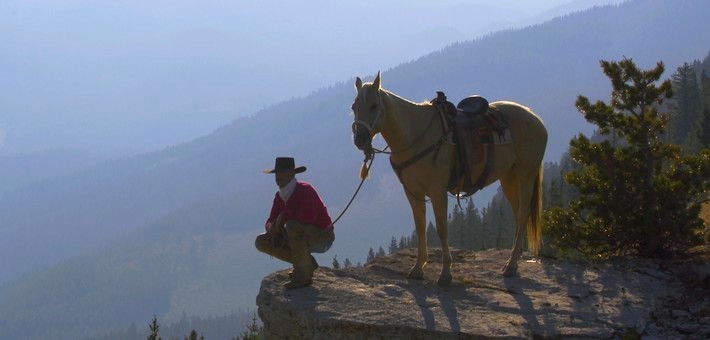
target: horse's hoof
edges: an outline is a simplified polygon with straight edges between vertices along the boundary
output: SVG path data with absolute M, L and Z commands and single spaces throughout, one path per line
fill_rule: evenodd
M 407 276 L 408 279 L 422 280 L 424 279 L 423 270 L 421 269 L 416 270 L 418 269 L 413 268 L 409 273 Z
M 505 277 L 508 277 L 515 276 L 517 272 L 517 266 L 508 264 L 506 264 L 502 269 L 504 278 Z
M 437 284 L 440 286 L 447 286 L 451 284 L 452 280 L 452 276 L 450 274 L 448 275 L 440 275 L 437 281 Z

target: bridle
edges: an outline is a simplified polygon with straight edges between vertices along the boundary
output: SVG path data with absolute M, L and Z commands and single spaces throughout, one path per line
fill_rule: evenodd
M 372 141 L 376 133 L 374 131 L 380 118 L 380 117 L 384 115 L 384 110 L 381 96 L 378 96 L 378 109 L 374 119 L 372 123 L 370 124 L 363 120 L 357 119 L 353 122 L 352 126 L 352 130 L 355 131 L 355 127 L 359 125 L 366 129 L 369 135 L 369 139 L 367 143 L 364 147 L 364 151 L 366 155 L 366 160 L 369 158 L 368 155 L 373 153 L 375 149 L 372 146 Z M 352 107 L 354 115 L 358 116 L 355 112 L 355 102 Z M 359 98 L 356 100 L 360 100 Z
M 422 130 L 422 132 L 414 138 L 411 144 L 400 150 L 387 151 L 389 145 L 382 149 L 377 149 L 372 146 L 372 141 L 376 133 L 373 133 L 376 126 L 381 116 L 385 114 L 381 96 L 378 96 L 378 110 L 372 124 L 368 124 L 365 120 L 357 119 L 352 123 L 353 132 L 358 124 L 367 130 L 369 136 L 369 142 L 365 145 L 363 150 L 366 156 L 365 161 L 372 157 L 376 153 L 381 153 L 390 155 L 403 153 L 410 150 L 420 142 L 424 136 L 433 125 L 436 117 L 442 115 L 438 107 L 435 106 L 435 109 L 439 115 L 436 114 L 432 115 L 432 118 L 426 128 Z M 442 140 L 446 138 L 447 130 L 442 124 L 443 133 Z M 355 104 L 353 104 L 353 112 L 355 115 Z
M 374 160 L 374 155 L 378 153 L 390 154 L 390 164 L 405 190 L 411 194 L 402 179 L 402 173 L 404 169 L 414 164 L 432 152 L 434 152 L 434 162 L 441 147 L 446 141 L 451 128 L 446 123 L 446 118 L 443 109 L 438 105 L 433 105 L 435 111 L 429 123 L 413 140 L 410 145 L 400 150 L 385 151 L 389 148 L 389 144 L 382 150 L 372 147 L 372 140 L 374 137 L 373 131 L 381 116 L 385 114 L 381 96 L 379 99 L 379 109 L 371 125 L 360 119 L 356 119 L 353 123 L 353 131 L 358 124 L 365 128 L 368 132 L 370 136 L 367 144 L 362 148 L 365 155 L 364 163 L 371 159 Z M 442 124 L 442 137 L 433 144 L 401 163 L 395 164 L 392 160 L 391 155 L 398 154 L 408 151 L 421 142 L 424 136 L 432 127 L 438 116 Z M 355 102 L 353 105 L 353 112 L 355 115 Z M 429 202 L 425 199 L 424 202 Z

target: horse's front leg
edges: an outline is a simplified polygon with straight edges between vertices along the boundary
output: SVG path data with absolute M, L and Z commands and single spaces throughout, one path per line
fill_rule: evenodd
M 448 198 L 446 192 L 443 190 L 441 194 L 431 197 L 436 223 L 436 229 L 441 243 L 442 253 L 442 269 L 439 277 L 436 283 L 442 286 L 448 285 L 452 282 L 451 268 L 452 260 L 448 243 L 447 215 L 448 203 Z
M 426 211 L 425 200 L 423 196 L 415 196 L 407 191 L 407 197 L 411 207 L 416 230 L 418 250 L 416 262 L 410 271 L 407 277 L 411 279 L 416 279 L 420 280 L 424 278 L 423 267 L 426 265 L 428 258 L 426 232 Z

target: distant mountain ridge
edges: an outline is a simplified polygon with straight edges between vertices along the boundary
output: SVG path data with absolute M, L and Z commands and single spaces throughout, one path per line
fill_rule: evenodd
M 390 67 L 405 60 L 412 60 L 452 42 L 504 28 L 557 4 L 590 0 L 541 0 L 529 4 L 511 0 L 492 2 L 481 0 L 440 0 L 435 4 L 421 0 L 392 0 L 385 2 L 303 0 L 296 3 L 270 0 L 260 1 L 257 6 L 248 2 L 220 1 L 210 6 L 196 6 L 188 2 L 174 3 L 169 7 L 153 2 L 127 2 L 97 3 L 89 1 L 55 1 L 44 3 L 20 0 L 7 0 L 0 2 L 0 31 L 4 32 L 0 45 L 0 72 L 4 86 L 0 94 L 0 152 L 30 152 L 47 148 L 81 147 L 93 150 L 119 149 L 128 152 L 152 150 L 203 135 L 241 115 L 252 114 L 262 108 L 287 98 L 306 95 L 310 90 L 331 84 L 356 73 L 370 70 L 375 64 Z M 366 43 L 380 51 L 364 58 L 358 55 L 358 48 Z M 380 30 L 378 25 L 362 25 L 360 18 L 366 18 L 373 23 L 388 21 L 388 30 Z M 431 10 L 435 10 L 447 20 L 431 20 Z M 381 37 L 379 41 L 369 40 L 374 35 Z M 594 4 L 614 0 L 594 0 Z
M 43 319 L 61 318 L 63 314 L 26 301 L 44 287 L 41 280 L 52 280 L 73 286 L 61 272 L 89 268 L 82 275 L 99 275 L 90 268 L 126 270 L 125 276 L 102 276 L 98 279 L 128 279 L 141 272 L 146 249 L 168 249 L 160 256 L 185 256 L 170 262 L 165 275 L 181 282 L 163 286 L 148 313 L 181 313 L 172 308 L 190 306 L 200 292 L 208 292 L 219 298 L 219 289 L 210 290 L 198 275 L 211 266 L 213 275 L 234 269 L 230 261 L 249 260 L 250 275 L 271 270 L 275 263 L 255 252 L 250 237 L 262 227 L 275 188 L 272 179 L 260 171 L 272 165 L 274 156 L 292 155 L 309 170 L 299 177 L 316 185 L 333 215 L 339 213 L 358 182 L 357 171 L 363 157 L 351 144 L 349 107 L 354 95 L 351 79 L 302 98 L 289 100 L 234 122 L 205 137 L 148 154 L 95 166 L 89 170 L 0 196 L 0 258 L 13 260 L 0 262 L 0 304 L 0 330 L 22 335 L 40 309 Z M 670 74 L 677 65 L 706 55 L 710 38 L 710 2 L 702 0 L 673 1 L 637 0 L 617 6 L 602 7 L 552 20 L 539 26 L 500 32 L 472 41 L 455 44 L 427 56 L 383 72 L 383 87 L 418 102 L 432 98 L 441 89 L 453 100 L 476 92 L 492 100 L 508 99 L 529 106 L 544 119 L 551 135 L 546 160 L 558 160 L 574 133 L 591 130 L 572 105 L 578 94 L 605 99 L 609 86 L 599 69 L 598 59 L 632 58 L 644 67 L 663 59 Z M 339 258 L 362 256 L 371 241 L 411 233 L 411 217 L 399 184 L 383 156 L 376 159 L 373 175 L 337 229 L 336 245 L 325 257 L 339 254 Z M 30 268 L 52 265 L 63 259 L 80 253 L 120 232 L 121 240 L 47 271 L 28 274 L 21 280 L 7 282 Z M 125 313 L 140 307 L 141 300 L 125 295 L 97 300 L 105 304 L 120 298 L 125 304 Z M 101 280 L 84 286 L 64 299 L 82 298 L 101 287 Z M 77 319 L 63 323 L 66 332 L 84 321 Z M 196 253 L 200 261 L 193 267 L 183 263 Z M 209 312 L 222 312 L 230 306 L 203 308 Z M 178 291 L 191 299 L 181 300 L 171 293 Z M 252 289 L 259 282 L 238 282 Z M 234 274 L 224 275 L 223 280 L 239 280 Z M 67 300 L 57 304 L 71 309 L 73 305 Z M 89 298 L 82 306 L 83 310 L 93 306 Z M 181 275 L 178 268 L 193 268 Z M 23 319 L 23 326 L 8 323 Z M 107 259 L 99 265 L 91 259 Z M 245 295 L 253 291 L 234 289 Z M 127 262 L 121 256 L 136 256 Z M 157 292 L 146 291 L 144 297 Z M 145 237 L 144 243 L 134 241 Z

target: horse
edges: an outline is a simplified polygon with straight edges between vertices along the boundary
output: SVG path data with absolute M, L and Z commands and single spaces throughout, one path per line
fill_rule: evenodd
M 445 139 L 444 121 L 436 118 L 439 114 L 435 106 L 428 102 L 416 103 L 401 97 L 381 87 L 381 77 L 379 71 L 373 82 L 364 84 L 360 78 L 356 77 L 355 86 L 357 94 L 351 107 L 354 119 L 352 125 L 353 141 L 356 147 L 365 153 L 366 161 L 374 156 L 372 141 L 377 134 L 381 135 L 390 148 L 390 161 L 402 184 L 412 211 L 418 242 L 417 258 L 407 277 L 411 279 L 424 279 L 423 269 L 428 259 L 426 232 L 426 196 L 430 200 L 435 215 L 436 229 L 442 247 L 442 269 L 436 283 L 444 287 L 452 282 L 451 268 L 452 260 L 449 248 L 447 226 L 448 192 L 452 192 L 449 183 L 452 170 L 456 160 L 456 145 Z M 543 173 L 542 162 L 547 143 L 547 131 L 541 118 L 527 107 L 510 101 L 498 101 L 490 104 L 491 108 L 497 110 L 508 124 L 513 140 L 507 144 L 496 144 L 483 186 L 499 181 L 504 195 L 510 204 L 515 216 L 515 237 L 510 256 L 501 270 L 504 276 L 514 276 L 517 272 L 517 264 L 522 252 L 524 233 L 526 225 L 528 246 L 531 252 L 537 256 L 541 246 L 542 183 Z M 471 178 L 478 178 L 484 171 L 483 164 L 471 168 Z M 403 170 L 397 171 L 398 165 L 408 164 Z M 361 169 L 361 178 L 365 178 L 368 172 Z M 456 188 L 462 188 L 462 183 L 458 183 Z

